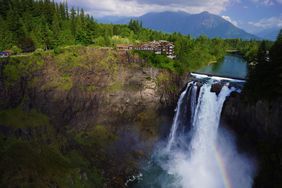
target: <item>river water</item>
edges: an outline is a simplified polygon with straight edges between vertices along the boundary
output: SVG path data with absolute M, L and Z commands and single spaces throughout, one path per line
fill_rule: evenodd
M 137 188 L 251 188 L 256 169 L 251 157 L 246 154 L 238 152 L 233 135 L 223 128 L 219 126 L 222 108 L 227 97 L 233 92 L 240 92 L 240 88 L 232 87 L 230 82 L 236 82 L 236 80 L 225 82 L 212 77 L 207 78 L 209 79 L 189 82 L 181 94 L 176 108 L 171 130 L 168 136 L 167 140 L 160 142 L 149 161 L 142 165 L 143 168 L 140 174 L 132 178 L 132 182 L 128 181 L 126 186 Z M 227 56 L 224 61 L 217 65 L 217 75 L 220 73 L 227 75 L 222 70 L 227 70 L 233 66 L 236 56 Z M 240 72 L 239 76 L 236 74 L 227 73 L 233 77 L 238 77 L 243 78 L 246 74 L 247 69 L 239 70 L 239 68 L 233 68 L 234 71 Z M 211 91 L 211 86 L 216 83 L 222 85 L 221 91 L 217 94 Z M 237 63 L 241 69 L 247 65 L 241 66 L 242 60 Z M 214 69 L 210 66 L 204 70 Z
M 207 66 L 198 70 L 197 72 L 200 73 L 206 73 L 220 76 L 227 77 L 232 77 L 244 79 L 246 78 L 248 72 L 247 63 L 241 56 L 237 55 L 233 55 L 229 54 L 231 55 L 226 55 L 223 60 L 217 63 L 214 63 Z

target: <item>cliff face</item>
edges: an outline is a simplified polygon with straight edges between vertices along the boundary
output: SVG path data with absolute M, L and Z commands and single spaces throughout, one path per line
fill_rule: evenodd
M 24 141 L 28 146 L 33 142 L 46 145 L 50 150 L 54 150 L 69 161 L 75 151 L 86 165 L 76 165 L 65 178 L 68 183 L 64 184 L 52 177 L 43 177 L 52 184 L 60 186 L 78 183 L 84 183 L 109 186 L 122 186 L 126 176 L 133 173 L 137 166 L 140 159 L 145 158 L 162 131 L 169 128 L 164 126 L 171 120 L 167 116 L 173 109 L 177 101 L 178 93 L 185 84 L 185 79 L 163 70 L 156 69 L 145 64 L 143 60 L 108 49 L 97 49 L 89 47 L 81 47 L 73 49 L 65 49 L 57 55 L 48 52 L 43 54 L 36 54 L 30 57 L 14 58 L 0 65 L 0 127 L 1 137 L 9 141 L 13 139 Z M 99 178 L 90 179 L 93 174 L 99 174 Z M 20 175 L 23 173 L 16 170 L 12 173 Z M 28 177 L 19 183 L 29 181 Z M 90 172 L 94 167 L 98 172 Z M 76 175 L 80 181 L 75 182 Z M 5 173 L 8 178 L 12 175 Z M 0 169 L 3 173 L 7 169 Z M 69 179 L 71 173 L 74 177 Z M 34 152 L 36 156 L 41 154 Z M 6 161 L 2 157 L 0 161 Z M 5 185 L 4 179 L 1 183 Z M 13 116 L 16 112 L 19 115 Z M 48 120 L 43 121 L 44 117 Z M 16 121 L 12 120 L 14 116 Z
M 234 94 L 226 101 L 223 113 L 223 117 L 230 122 L 235 122 L 233 123 L 239 124 L 247 129 L 251 129 L 254 133 L 261 137 L 281 137 L 282 128 L 281 124 L 282 120 L 282 98 L 278 99 L 274 101 L 264 101 L 260 100 L 255 103 L 251 103 L 241 98 L 239 94 Z
M 233 94 L 226 100 L 222 115 L 222 124 L 235 132 L 238 138 L 238 143 L 240 148 L 252 153 L 257 158 L 258 170 L 254 183 L 254 187 L 264 188 L 265 187 L 282 187 L 282 123 L 282 100 L 281 98 L 271 101 L 262 100 L 255 103 L 251 102 L 245 97 L 238 94 Z

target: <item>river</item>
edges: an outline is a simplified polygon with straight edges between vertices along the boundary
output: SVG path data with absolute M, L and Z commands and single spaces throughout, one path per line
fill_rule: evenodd
M 197 72 L 200 73 L 204 73 L 216 75 L 226 77 L 232 77 L 236 78 L 245 79 L 247 76 L 248 71 L 247 64 L 247 63 L 241 56 L 237 55 L 229 54 L 230 55 L 226 55 L 222 61 L 215 63 L 209 65 L 205 67 L 198 70 Z

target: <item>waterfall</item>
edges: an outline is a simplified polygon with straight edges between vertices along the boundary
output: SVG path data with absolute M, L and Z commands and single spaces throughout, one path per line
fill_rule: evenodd
M 187 187 L 194 188 L 216 188 L 225 187 L 229 188 L 228 182 L 227 184 L 223 178 L 223 182 L 217 177 L 226 176 L 225 172 L 220 172 L 217 167 L 217 163 L 215 153 L 218 126 L 219 124 L 221 110 L 226 97 L 233 91 L 225 86 L 217 97 L 215 93 L 210 92 L 211 86 L 209 85 L 203 85 L 201 88 L 200 95 L 197 107 L 197 110 L 193 120 L 193 125 L 194 131 L 190 146 L 191 147 L 190 154 L 190 158 L 188 159 L 181 155 L 183 151 L 180 151 L 180 158 L 174 161 L 175 163 L 173 169 L 177 175 L 184 177 L 181 181 L 183 185 Z
M 188 82 L 186 89 L 182 92 L 178 101 L 176 110 L 174 111 L 176 112 L 173 120 L 172 128 L 170 133 L 169 138 L 167 149 L 170 150 L 172 145 L 174 142 L 176 134 L 176 131 L 178 127 L 181 122 L 181 107 L 184 105 L 182 105 L 184 101 L 186 94 L 189 88 L 191 87 L 192 83 L 191 81 L 189 84 Z
M 210 80 L 200 84 L 193 82 L 188 83 L 186 88 L 181 94 L 177 106 L 173 122 L 167 143 L 164 147 L 160 147 L 155 153 L 149 166 L 144 173 L 143 180 L 135 187 L 159 187 L 168 188 L 172 187 L 187 188 L 251 188 L 255 171 L 255 166 L 250 157 L 244 154 L 238 153 L 235 143 L 233 135 L 223 128 L 219 127 L 221 112 L 226 98 L 236 89 L 225 83 L 218 94 L 210 91 L 214 80 Z M 187 128 L 188 126 L 188 131 L 181 131 Z
M 195 82 L 192 82 L 188 83 L 186 88 L 181 94 L 178 101 L 176 110 L 174 111 L 176 112 L 174 117 L 172 127 L 170 132 L 168 141 L 167 150 L 169 151 L 171 148 L 175 143 L 175 138 L 177 135 L 177 131 L 180 125 L 181 126 L 183 124 L 187 124 L 188 121 L 187 121 L 189 117 L 193 117 L 195 112 L 196 100 L 197 94 L 196 96 L 197 88 L 196 84 Z M 189 112 L 190 113 L 187 112 L 188 110 L 187 102 L 189 102 L 190 107 Z M 187 126 L 190 127 L 191 125 L 191 121 Z M 185 128 L 184 126 L 182 130 L 186 129 Z

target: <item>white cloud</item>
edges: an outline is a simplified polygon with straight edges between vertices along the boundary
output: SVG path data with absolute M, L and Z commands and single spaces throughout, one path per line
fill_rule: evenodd
M 259 3 L 267 6 L 275 5 L 275 3 L 280 4 L 282 4 L 282 0 L 250 0 L 255 3 Z
M 224 16 L 223 14 L 222 18 L 228 21 L 234 25 L 238 27 L 238 22 L 233 20 L 228 16 Z
M 122 16 L 140 16 L 146 13 L 151 12 L 174 11 L 182 11 L 190 13 L 199 13 L 204 11 L 208 11 L 215 14 L 218 14 L 225 10 L 226 7 L 232 2 L 238 2 L 238 0 L 78 0 L 68 0 L 68 4 L 71 6 L 84 8 L 86 11 L 96 16 L 105 16 L 109 15 Z M 66 0 L 55 0 L 61 2 Z
M 282 28 L 282 16 L 278 16 L 280 17 L 276 17 L 264 18 L 256 22 L 247 22 L 251 25 L 259 29 L 263 29 L 276 28 Z

